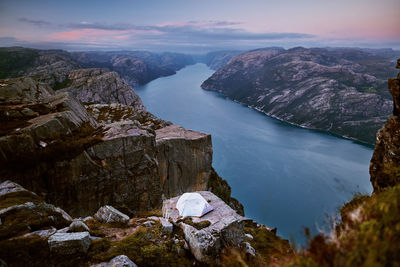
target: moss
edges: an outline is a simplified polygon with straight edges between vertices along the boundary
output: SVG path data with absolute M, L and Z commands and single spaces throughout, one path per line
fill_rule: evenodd
M 192 218 L 190 217 L 185 217 L 182 222 L 186 224 L 190 225 L 198 230 L 204 229 L 205 228 L 211 225 L 211 222 L 207 220 L 202 221 L 198 222 L 193 222 Z
M 69 222 L 62 218 L 60 214 L 42 205 L 46 204 L 39 204 L 32 208 L 30 207 L 12 210 L 2 215 L 1 219 L 2 223 L 0 226 L 0 239 L 3 239 L 42 229 L 46 227 L 50 227 L 53 226 L 57 228 L 65 227 L 69 225 Z
M 47 243 L 47 239 L 32 235 L 31 237 L 9 239 L 0 241 L 0 258 L 7 262 L 8 266 L 41 266 L 50 265 L 50 253 L 49 248 Z
M 56 91 L 61 89 L 66 88 L 72 85 L 73 80 L 72 80 L 68 78 L 67 78 L 61 82 L 56 81 L 54 87 L 52 88 Z
M 290 262 L 291 264 L 300 263 L 304 266 L 398 266 L 400 261 L 400 184 L 394 187 L 386 189 L 369 197 L 367 196 L 356 196 L 352 201 L 348 203 L 341 209 L 341 213 L 344 219 L 338 227 L 340 231 L 336 230 L 336 242 L 332 242 L 325 236 L 321 234 L 311 239 L 308 248 L 303 252 L 298 253 Z M 352 223 L 349 213 L 359 208 L 359 215 L 356 223 Z
M 88 251 L 87 257 L 92 260 L 100 262 L 105 261 L 107 258 L 107 252 L 111 247 L 111 242 L 108 240 L 104 238 L 101 239 L 92 241 L 91 245 Z
M 155 228 L 140 228 L 133 234 L 118 242 L 113 242 L 110 250 L 106 254 L 106 259 L 110 259 L 118 255 L 123 254 L 127 256 L 139 266 L 187 266 L 192 264 L 193 259 L 187 256 L 183 257 L 178 256 L 177 251 L 180 245 L 175 243 L 170 239 L 163 239 L 165 234 L 160 227 Z
M 11 206 L 23 204 L 27 202 L 31 202 L 38 203 L 42 201 L 40 197 L 36 195 L 29 191 L 16 191 L 18 192 L 13 192 L 0 196 L 0 209 L 6 208 Z
M 256 251 L 260 261 L 265 263 L 269 263 L 274 261 L 277 259 L 284 257 L 293 252 L 293 250 L 290 245 L 288 241 L 281 238 L 276 235 L 274 231 L 269 231 L 266 227 L 245 227 L 245 232 L 252 235 L 253 239 L 248 241 Z
M 156 210 L 145 211 L 141 211 L 136 214 L 136 217 L 145 218 L 153 216 L 159 217 L 163 217 L 162 210 L 160 209 L 154 209 Z

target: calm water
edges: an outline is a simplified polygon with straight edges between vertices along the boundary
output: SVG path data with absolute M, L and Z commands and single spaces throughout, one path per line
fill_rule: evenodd
M 314 231 L 326 221 L 326 214 L 334 214 L 339 206 L 351 199 L 355 192 L 368 193 L 372 192 L 368 171 L 369 163 L 372 153 L 372 149 L 354 142 L 322 133 L 293 126 L 268 117 L 261 113 L 225 98 L 216 93 L 204 91 L 200 87 L 201 83 L 213 73 L 206 65 L 198 64 L 182 69 L 175 75 L 158 79 L 136 89 L 149 111 L 162 118 L 191 129 L 211 133 L 214 151 L 213 164 L 220 176 L 227 180 L 232 188 L 232 194 L 245 206 L 245 215 L 271 227 L 277 227 L 280 235 L 286 238 L 294 238 L 297 243 L 302 243 L 304 239 L 302 230 L 305 225 Z

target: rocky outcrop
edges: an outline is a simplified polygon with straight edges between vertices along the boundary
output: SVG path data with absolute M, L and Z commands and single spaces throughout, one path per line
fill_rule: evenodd
M 204 190 L 211 173 L 212 155 L 211 135 L 203 133 L 187 130 L 177 125 L 172 125 L 156 130 L 157 160 L 159 164 L 159 173 L 161 180 L 164 196 L 171 197 L 188 191 L 189 187 L 191 191 Z
M 393 114 L 390 115 L 385 125 L 378 131 L 376 139 L 376 144 L 370 165 L 370 178 L 375 192 L 378 192 L 387 187 L 392 187 L 400 182 L 400 119 L 400 72 L 395 79 L 389 79 L 388 86 L 393 98 Z M 396 68 L 400 68 L 400 60 L 399 58 Z
M 132 106 L 136 109 L 145 109 L 141 100 L 131 87 L 115 72 L 111 72 L 105 69 L 78 69 L 70 72 L 68 76 L 64 81 L 62 88 L 58 88 L 60 92 L 69 92 L 82 102 L 86 104 L 94 104 L 92 103 L 105 104 L 120 103 L 125 105 Z
M 163 201 L 163 216 L 168 219 L 171 219 L 173 223 L 177 225 L 183 230 L 185 238 L 189 246 L 192 253 L 198 261 L 212 263 L 220 256 L 221 250 L 225 247 L 240 247 L 245 238 L 244 226 L 247 219 L 239 215 L 225 203 L 211 192 L 207 191 L 200 191 L 197 193 L 201 194 L 214 209 L 201 217 L 188 217 L 183 219 L 179 216 L 179 212 L 176 208 L 176 204 L 180 196 L 167 200 Z
M 385 81 L 392 73 L 391 60 L 385 56 L 371 53 L 356 49 L 316 49 L 294 48 L 289 50 L 279 49 L 264 49 L 247 52 L 234 57 L 228 64 L 221 68 L 202 84 L 202 88 L 219 92 L 234 100 L 245 104 L 275 118 L 303 127 L 322 130 L 371 144 L 375 144 L 375 133 L 384 123 L 391 110 L 391 102 L 386 90 Z
M 88 108 L 100 122 L 97 122 L 75 98 L 66 91 L 55 95 L 48 85 L 36 82 L 30 78 L 19 78 L 15 79 L 0 80 L 0 109 L 1 113 L 0 160 L 0 181 L 11 179 L 38 193 L 51 203 L 61 206 L 74 216 L 84 216 L 91 215 L 104 205 L 111 205 L 129 215 L 159 207 L 162 201 L 162 195 L 174 196 L 182 192 L 206 189 L 211 166 L 211 140 L 209 135 L 189 131 L 177 126 L 163 126 L 171 124 L 156 118 L 148 112 L 119 104 L 94 106 Z

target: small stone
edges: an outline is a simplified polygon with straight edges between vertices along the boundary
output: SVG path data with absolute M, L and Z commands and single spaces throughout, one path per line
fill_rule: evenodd
M 39 145 L 44 148 L 47 146 L 47 143 L 43 141 L 41 141 L 40 140 Z
M 94 218 L 92 216 L 88 216 L 84 218 L 83 217 L 82 221 L 85 222 L 89 220 L 93 220 Z
M 247 255 L 248 254 L 252 256 L 255 257 L 256 255 L 255 249 L 250 245 L 251 244 L 247 242 L 243 242 L 242 244 L 244 247 Z
M 142 224 L 147 227 L 152 227 L 154 224 L 154 222 L 152 221 L 147 221 Z
M 89 232 L 90 230 L 88 226 L 83 222 L 79 220 L 76 220 L 71 223 L 67 232 Z

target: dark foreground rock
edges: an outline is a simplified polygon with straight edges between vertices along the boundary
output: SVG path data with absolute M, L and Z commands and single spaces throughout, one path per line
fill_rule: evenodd
M 67 92 L 55 94 L 48 85 L 37 82 L 30 78 L 18 78 L 15 79 L 0 80 L 0 118 L 1 122 L 0 151 L 0 182 L 9 179 L 17 182 L 29 189 L 37 192 L 48 201 L 64 208 L 72 215 L 84 217 L 95 213 L 102 205 L 111 205 L 126 214 L 132 215 L 138 212 L 156 208 L 162 204 L 162 195 L 171 196 L 187 191 L 206 190 L 212 161 L 211 139 L 209 135 L 189 131 L 177 126 L 166 126 L 171 124 L 156 118 L 148 112 L 119 104 L 98 107 L 92 105 L 88 108 L 99 121 L 98 123 L 77 99 Z M 161 135 L 158 139 L 156 131 Z M 108 112 L 106 116 L 104 110 Z

